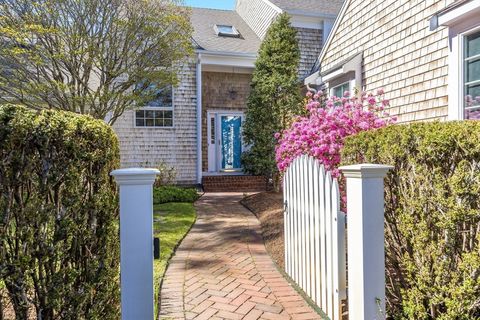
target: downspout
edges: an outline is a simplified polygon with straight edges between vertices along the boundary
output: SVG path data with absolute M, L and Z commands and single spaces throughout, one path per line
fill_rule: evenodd
M 197 176 L 197 184 L 202 184 L 202 71 L 201 58 L 201 54 L 199 53 L 197 58 L 196 73 L 196 103 L 197 101 L 196 110 L 197 120 L 196 124 L 197 128 L 197 162 L 196 166 Z
M 307 82 L 306 87 L 308 91 L 314 93 L 312 94 L 316 94 L 317 92 L 317 90 L 311 87 L 310 88 L 310 83 L 308 83 Z

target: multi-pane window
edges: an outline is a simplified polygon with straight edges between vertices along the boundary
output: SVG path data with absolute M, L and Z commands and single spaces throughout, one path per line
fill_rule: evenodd
M 464 84 L 465 106 L 465 119 L 480 119 L 480 30 L 478 32 L 465 36 L 464 41 Z
M 135 119 L 137 127 L 173 127 L 173 110 L 158 110 L 144 109 L 136 111 L 136 119 Z
M 171 85 L 160 89 L 156 89 L 154 97 L 151 101 L 146 104 L 144 108 L 135 112 L 135 125 L 138 127 L 173 127 L 173 94 Z
M 340 85 L 333 87 L 331 93 L 332 96 L 335 96 L 340 98 L 343 97 L 345 92 L 350 90 L 350 84 L 351 83 L 347 82 Z

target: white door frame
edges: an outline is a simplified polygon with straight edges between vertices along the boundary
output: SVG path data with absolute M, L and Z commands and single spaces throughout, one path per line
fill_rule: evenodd
M 221 122 L 220 120 L 222 116 L 241 116 L 242 125 L 245 119 L 244 112 L 240 111 L 218 110 L 211 110 L 207 112 L 207 144 L 208 172 L 221 172 L 222 153 L 221 146 Z M 242 149 L 244 148 L 243 137 L 241 137 L 242 143 Z M 214 131 L 212 131 L 212 124 L 216 125 Z M 212 137 L 212 132 L 214 133 L 215 137 Z

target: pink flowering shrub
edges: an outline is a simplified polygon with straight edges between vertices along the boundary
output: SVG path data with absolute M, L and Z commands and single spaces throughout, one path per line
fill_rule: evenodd
M 374 94 L 363 93 L 360 97 L 352 96 L 346 91 L 343 97 L 331 97 L 323 105 L 320 101 L 321 91 L 317 94 L 307 93 L 307 105 L 308 115 L 296 118 L 291 127 L 275 135 L 278 142 L 276 149 L 276 160 L 279 171 L 283 173 L 294 159 L 299 156 L 305 154 L 315 157 L 324 165 L 326 169 L 331 171 L 334 178 L 339 175 L 338 166 L 340 162 L 340 152 L 343 146 L 345 137 L 364 131 L 380 128 L 397 121 L 394 117 L 390 117 L 383 109 L 389 105 L 389 101 L 383 97 L 384 93 L 381 89 Z

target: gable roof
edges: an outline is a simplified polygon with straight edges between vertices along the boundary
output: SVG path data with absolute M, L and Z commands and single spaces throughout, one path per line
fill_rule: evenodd
M 241 17 L 235 11 L 229 10 L 223 10 L 199 8 L 191 8 L 191 22 L 194 30 L 193 35 L 193 39 L 198 49 L 210 51 L 240 53 L 257 53 L 261 43 L 260 39 Z M 218 36 L 214 29 L 215 24 L 220 25 L 229 25 L 234 26 L 241 36 L 239 37 Z
M 339 11 L 339 9 L 344 1 L 345 0 L 267 0 L 281 9 L 287 12 L 301 12 L 315 14 L 319 13 L 336 15 Z

